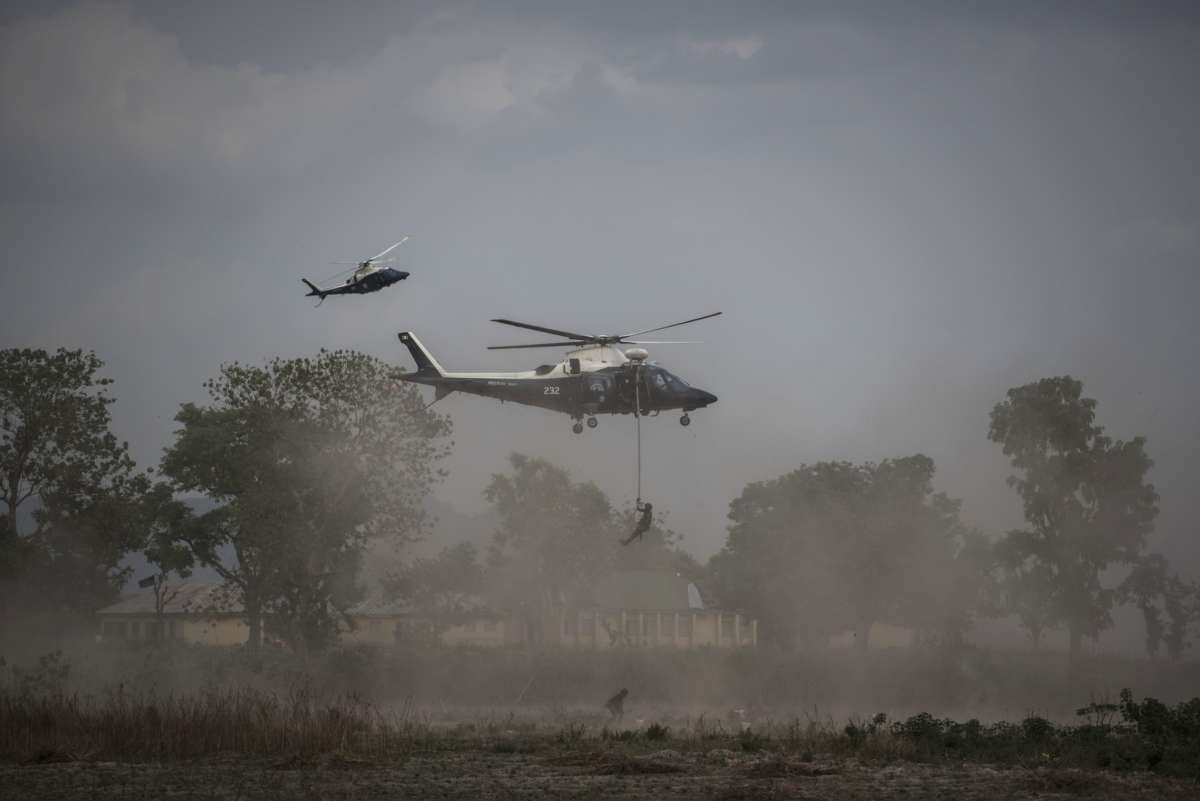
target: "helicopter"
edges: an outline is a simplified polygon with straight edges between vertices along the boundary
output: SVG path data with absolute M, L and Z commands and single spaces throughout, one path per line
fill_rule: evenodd
M 656 364 L 647 362 L 649 352 L 638 346 L 623 350 L 617 345 L 684 344 L 692 343 L 635 340 L 636 337 L 718 316 L 720 311 L 687 320 L 629 334 L 615 335 L 581 334 L 498 318 L 491 322 L 550 334 L 566 341 L 488 347 L 492 350 L 535 348 L 564 348 L 570 350 L 561 362 L 543 365 L 530 371 L 506 373 L 446 371 L 411 331 L 398 333 L 399 340 L 409 349 L 418 371 L 401 375 L 402 380 L 435 387 L 435 402 L 456 391 L 548 409 L 569 415 L 575 421 L 571 430 L 580 435 L 584 427 L 597 428 L 597 414 L 656 414 L 670 410 L 681 410 L 680 425 L 690 425 L 689 412 L 715 404 L 717 396 L 695 387 Z
M 375 256 L 361 262 L 355 263 L 351 269 L 334 276 L 329 281 L 351 272 L 342 285 L 323 289 L 307 279 L 301 279 L 310 290 L 305 297 L 319 297 L 318 306 L 329 295 L 360 294 L 375 292 L 409 277 L 409 273 L 384 265 L 394 263 L 394 259 L 382 260 L 386 255 L 410 238 L 406 236 Z

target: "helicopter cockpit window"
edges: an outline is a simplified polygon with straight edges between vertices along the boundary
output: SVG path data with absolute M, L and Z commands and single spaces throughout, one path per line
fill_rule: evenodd
M 685 389 L 691 387 L 688 383 L 679 377 L 669 373 L 665 373 L 667 381 L 673 387 Z
M 536 375 L 545 375 L 553 371 L 556 365 L 548 365 L 542 365 L 538 367 L 534 371 Z
M 666 380 L 662 371 L 656 371 L 654 374 L 654 381 L 657 387 L 661 389 L 666 389 L 667 385 Z

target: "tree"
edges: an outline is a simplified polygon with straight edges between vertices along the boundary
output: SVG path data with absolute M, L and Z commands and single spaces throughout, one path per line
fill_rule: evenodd
M 1069 631 L 1071 658 L 1079 656 L 1082 637 L 1094 638 L 1113 624 L 1110 612 L 1116 597 L 1114 588 L 1106 586 L 1102 576 L 1111 565 L 1136 566 L 1143 554 L 1158 511 L 1158 495 L 1145 478 L 1152 464 L 1141 436 L 1128 441 L 1111 440 L 1095 422 L 1096 400 L 1084 397 L 1082 383 L 1068 376 L 1045 379 L 1008 390 L 1007 398 L 992 409 L 989 439 L 1000 444 L 1017 472 L 1007 480 L 1022 498 L 1028 528 L 1009 532 L 1000 546 L 1007 570 L 1006 581 L 1020 588 L 1025 605 L 1037 611 L 1023 621 L 1037 620 L 1037 626 L 1065 625 Z
M 485 583 L 483 567 L 478 560 L 476 546 L 464 542 L 443 550 L 433 559 L 417 559 L 399 569 L 384 580 L 384 591 L 391 599 L 403 602 L 428 624 L 428 632 L 435 640 L 449 627 L 463 623 L 482 610 L 482 595 Z
M 113 381 L 99 375 L 104 364 L 93 352 L 60 349 L 53 353 L 32 349 L 0 350 L 0 578 L 22 585 L 39 608 L 60 608 L 86 615 L 116 594 L 125 576 L 118 565 L 122 556 L 140 544 L 138 504 L 150 483 L 146 475 L 138 472 L 125 444 L 112 435 L 109 407 L 115 401 L 107 392 Z
M 1166 589 L 1163 594 L 1163 602 L 1168 622 L 1164 636 L 1168 657 L 1177 661 L 1182 658 L 1184 652 L 1191 643 L 1188 639 L 1190 629 L 1200 618 L 1200 582 L 1186 582 L 1176 574 L 1168 578 Z
M 709 562 L 713 586 L 724 604 L 743 609 L 758 618 L 764 638 L 783 644 L 824 642 L 832 633 L 851 628 L 864 649 L 872 622 L 890 622 L 943 633 L 956 641 L 969 621 L 980 586 L 972 577 L 989 569 L 968 531 L 958 520 L 959 502 L 932 490 L 934 464 L 928 457 L 917 455 L 874 463 L 824 462 L 803 466 L 777 479 L 749 484 L 729 508 L 730 527 L 725 548 Z
M 493 564 L 514 563 L 526 572 L 527 580 L 522 582 L 529 601 L 540 592 L 586 587 L 592 579 L 610 569 L 614 564 L 618 535 L 613 523 L 613 508 L 604 493 L 592 483 L 574 483 L 564 470 L 544 460 L 515 453 L 510 455 L 511 474 L 494 474 L 484 494 L 499 514 L 501 522 L 494 538 L 490 558 Z
M 147 563 L 156 569 L 150 580 L 155 599 L 155 610 L 160 633 L 164 631 L 164 608 L 178 595 L 179 587 L 171 584 L 172 574 L 184 580 L 190 576 L 195 563 L 194 555 L 181 538 L 186 530 L 194 524 L 194 518 L 188 506 L 175 498 L 172 487 L 165 483 L 158 483 L 147 493 L 143 502 L 144 538 L 142 553 Z
M 1151 657 L 1157 657 L 1164 644 L 1170 659 L 1179 660 L 1188 644 L 1188 631 L 1192 623 L 1200 614 L 1194 599 L 1200 599 L 1199 587 L 1190 585 L 1178 576 L 1170 574 L 1166 559 L 1159 554 L 1149 554 L 1137 560 L 1126 579 L 1118 587 L 1116 593 L 1119 602 L 1135 604 L 1143 615 L 1146 631 L 1146 650 Z
M 1054 571 L 1046 564 L 1028 562 L 1014 540 L 1007 538 L 996 544 L 995 550 L 1002 575 L 1000 590 L 1002 598 L 1000 606 L 1003 611 L 1016 616 L 1030 638 L 1035 650 L 1039 648 L 1045 633 L 1055 628 L 1057 624 L 1053 617 L 1048 600 L 1053 595 Z
M 624 548 L 618 542 L 633 530 L 634 510 L 615 511 L 605 494 L 592 483 L 575 483 L 564 470 L 544 460 L 515 453 L 510 456 L 511 473 L 494 475 L 485 492 L 501 520 L 489 553 L 489 581 L 501 606 L 514 610 L 524 610 L 527 624 L 536 629 L 542 602 L 560 598 L 572 603 L 587 604 L 594 581 L 615 570 L 648 567 L 679 572 L 694 565 L 675 546 L 679 536 L 662 525 L 662 516 L 642 539 Z
M 175 418 L 181 424 L 161 466 L 178 491 L 203 493 L 222 505 L 197 519 L 180 537 L 198 561 L 214 568 L 242 603 L 250 630 L 248 644 L 257 648 L 267 616 L 275 634 L 298 648 L 319 648 L 333 641 L 341 612 L 356 596 L 354 581 L 365 542 L 386 536 L 399 546 L 420 536 L 424 526 L 423 499 L 442 474 L 436 465 L 448 452 L 449 420 L 428 410 L 415 388 L 400 381 L 399 370 L 363 354 L 350 351 L 321 351 L 315 358 L 275 359 L 263 367 L 227 363 L 207 386 L 212 403 L 207 407 L 185 404 Z

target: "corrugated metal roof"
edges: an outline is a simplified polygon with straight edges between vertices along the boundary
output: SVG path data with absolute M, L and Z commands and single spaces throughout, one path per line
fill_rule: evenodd
M 168 586 L 163 610 L 165 614 L 201 613 L 220 614 L 240 614 L 243 609 L 236 592 L 222 584 L 185 583 L 174 586 Z M 154 591 L 147 590 L 126 596 L 119 601 L 98 611 L 98 615 L 152 615 L 156 613 Z

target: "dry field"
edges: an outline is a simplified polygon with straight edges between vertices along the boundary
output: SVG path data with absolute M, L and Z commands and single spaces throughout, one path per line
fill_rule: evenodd
M 847 704 L 850 686 L 824 696 L 825 709 L 785 701 L 798 664 L 729 660 L 710 655 L 681 660 L 613 658 L 610 665 L 563 657 L 532 665 L 512 655 L 449 657 L 433 666 L 373 658 L 305 672 L 259 664 L 244 670 L 239 656 L 189 652 L 162 667 L 162 653 L 146 652 L 143 670 L 123 670 L 117 683 L 92 680 L 62 656 L 50 654 L 29 668 L 9 667 L 0 679 L 0 800 L 77 799 L 89 801 L 335 799 L 919 799 L 1107 798 L 1200 799 L 1200 698 L 1173 691 L 1167 704 L 1139 694 L 1107 695 L 1065 691 L 1041 671 L 1013 672 L 1005 695 L 992 694 L 952 720 L 918 712 L 921 694 L 898 692 L 928 685 L 931 673 L 916 662 L 889 685 L 866 676 L 875 694 L 855 706 L 893 711 L 864 717 Z M 601 704 L 611 687 L 634 686 L 622 719 L 610 719 Z M 1022 697 L 1045 696 L 1060 689 L 1057 705 L 1012 715 Z M 884 688 L 908 697 L 908 704 L 879 704 Z M 472 703 L 472 696 L 509 697 L 506 703 Z M 983 702 L 1000 699 L 1005 709 L 986 715 Z M 737 695 L 736 669 L 753 692 Z M 389 689 L 407 686 L 420 691 L 400 699 Z M 828 665 L 804 684 L 839 673 Z M 763 686 L 776 689 L 774 703 L 764 702 Z M 693 691 L 685 694 L 667 679 L 672 677 Z M 1181 688 L 1195 683 L 1179 669 Z
M 268 762 L 217 758 L 177 763 L 55 762 L 0 766 L 0 786 L 6 801 L 33 799 L 135 801 L 163 799 L 229 801 L 312 799 L 436 799 L 443 801 L 478 799 L 757 799 L 1048 799 L 1055 798 L 1193 800 L 1200 795 L 1196 782 L 1167 779 L 1150 774 L 1056 768 L 1001 768 L 984 765 L 870 764 L 854 759 L 806 761 L 773 753 L 744 753 L 725 748 L 683 751 L 667 747 L 590 753 L 558 749 L 536 754 L 500 753 L 476 749 L 407 754 L 383 761 L 331 755 L 309 760 L 293 757 Z M 70 759 L 65 755 L 46 755 L 47 759 Z
M 971 741 L 971 726 L 919 716 L 900 723 L 858 720 L 841 726 L 828 719 L 785 718 L 747 722 L 659 710 L 670 725 L 636 720 L 618 726 L 596 710 L 554 708 L 421 710 L 410 706 L 384 709 L 352 702 L 329 703 L 243 691 L 166 699 L 120 695 L 94 700 L 66 697 L 4 699 L 0 791 L 3 801 L 28 799 L 230 801 L 310 799 L 718 799 L 1014 799 L 1018 798 L 1193 799 L 1200 797 L 1200 780 L 1147 770 L 1143 738 L 1111 732 L 1099 743 L 1061 727 L 998 724 L 980 729 Z

